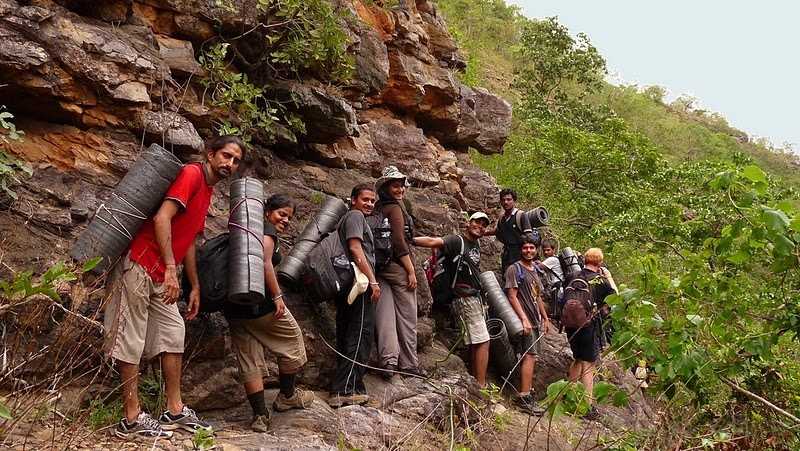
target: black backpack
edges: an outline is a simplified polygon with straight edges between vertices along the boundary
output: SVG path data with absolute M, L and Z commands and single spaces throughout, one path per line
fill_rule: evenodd
M 432 249 L 432 254 L 423 265 L 429 285 L 433 301 L 432 308 L 435 310 L 443 310 L 448 307 L 455 296 L 454 292 L 458 274 L 462 264 L 470 264 L 466 258 L 466 246 L 463 237 L 459 235 L 460 243 L 460 250 L 458 254 L 452 257 L 448 258 L 440 251 L 436 249 Z
M 341 228 L 344 217 L 339 222 L 335 231 L 328 234 L 315 246 L 309 254 L 306 266 L 304 281 L 315 301 L 320 303 L 334 301 L 349 291 L 354 281 L 355 275 L 351 259 L 343 238 Z M 370 239 L 373 239 L 371 229 L 367 227 Z
M 208 313 L 221 311 L 228 295 L 228 267 L 229 233 L 223 233 L 205 242 L 197 251 L 196 261 L 200 287 L 200 313 Z M 187 302 L 191 290 L 191 286 L 187 272 L 183 270 L 182 285 L 183 300 Z
M 374 244 L 375 260 L 375 272 L 378 273 L 387 267 L 391 261 L 393 256 L 392 237 L 392 233 L 388 218 L 378 208 L 371 214 L 365 218 L 372 232 Z
M 563 306 L 563 296 L 559 296 L 564 285 L 564 281 L 554 271 L 544 264 L 536 264 L 536 270 L 540 277 L 544 291 L 543 296 L 550 309 L 548 313 L 551 319 L 558 321 L 560 317 Z

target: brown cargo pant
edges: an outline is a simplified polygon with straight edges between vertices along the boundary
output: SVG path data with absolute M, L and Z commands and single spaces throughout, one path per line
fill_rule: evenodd
M 381 291 L 381 295 L 376 307 L 376 329 L 378 357 L 382 366 L 395 365 L 400 369 L 414 369 L 418 368 L 417 341 L 417 306 L 416 291 L 407 289 L 407 274 L 404 268 L 398 264 L 393 262 L 377 276 Z

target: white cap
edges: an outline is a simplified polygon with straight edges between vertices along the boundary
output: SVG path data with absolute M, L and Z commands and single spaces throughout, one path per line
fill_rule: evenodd
M 491 223 L 491 221 L 489 217 L 486 213 L 478 211 L 474 213 L 469 217 L 469 221 L 478 220 L 482 219 L 486 220 L 487 224 Z

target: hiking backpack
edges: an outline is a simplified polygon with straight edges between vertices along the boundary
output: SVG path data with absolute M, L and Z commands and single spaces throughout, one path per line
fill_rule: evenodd
M 228 295 L 228 267 L 229 233 L 223 233 L 205 242 L 197 251 L 196 265 L 198 274 L 203 275 L 199 278 L 200 292 L 200 313 L 208 313 L 221 311 Z M 187 271 L 183 271 L 182 284 L 183 299 L 187 302 L 192 288 L 189 280 Z
M 591 321 L 593 317 L 594 301 L 592 298 L 592 293 L 588 283 L 583 277 L 575 277 L 567 286 L 564 291 L 564 304 L 561 313 L 561 325 L 566 329 L 580 329 L 588 325 Z
M 378 273 L 387 267 L 391 261 L 393 256 L 392 237 L 392 233 L 388 218 L 378 208 L 371 214 L 365 218 L 372 232 L 374 242 L 375 264 L 375 272 Z
M 423 266 L 430 289 L 433 301 L 432 309 L 445 309 L 454 298 L 454 290 L 458 272 L 465 257 L 465 244 L 463 236 L 459 236 L 460 242 L 460 250 L 457 255 L 448 259 L 441 250 L 433 249 L 430 257 L 424 262 Z
M 337 224 L 336 230 L 325 236 L 309 253 L 304 280 L 315 299 L 318 303 L 333 301 L 350 290 L 355 278 L 355 273 L 348 249 L 343 238 L 341 228 L 344 217 Z M 370 239 L 374 242 L 371 229 L 368 225 L 366 229 Z

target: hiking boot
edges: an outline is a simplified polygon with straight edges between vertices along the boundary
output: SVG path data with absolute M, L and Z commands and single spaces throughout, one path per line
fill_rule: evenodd
M 529 392 L 528 394 L 520 396 L 515 399 L 515 403 L 520 407 L 520 409 L 529 414 L 536 416 L 541 416 L 545 413 L 545 409 L 541 408 L 537 403 L 533 397 Z
M 388 364 L 383 367 L 382 371 L 380 371 L 380 375 L 384 380 L 389 381 L 391 380 L 396 373 L 397 369 L 398 369 L 397 365 L 393 364 Z
M 275 411 L 282 412 L 292 409 L 305 409 L 312 403 L 315 398 L 314 393 L 310 391 L 304 391 L 298 388 L 295 388 L 294 396 L 287 398 L 280 392 L 273 403 L 273 408 Z
M 369 396 L 365 394 L 352 394 L 354 393 L 344 394 L 336 393 L 329 396 L 328 404 L 333 408 L 337 408 L 350 405 L 363 405 L 369 401 Z
M 586 420 L 592 421 L 596 421 L 600 418 L 600 414 L 596 407 L 592 405 L 589 410 L 582 418 Z
M 266 415 L 257 415 L 253 420 L 251 424 L 251 429 L 255 432 L 263 433 L 268 431 L 270 424 L 270 418 Z
M 202 429 L 213 432 L 212 426 L 206 422 L 198 418 L 197 414 L 192 409 L 185 405 L 184 405 L 180 414 L 172 415 L 167 409 L 159 418 L 159 422 L 161 423 L 161 427 L 166 430 L 173 430 L 182 429 L 188 432 L 194 433 L 199 430 Z
M 158 421 L 148 414 L 144 412 L 140 412 L 135 422 L 129 424 L 127 419 L 123 417 L 117 425 L 114 432 L 116 436 L 124 439 L 135 438 L 144 438 L 148 439 L 157 438 L 170 439 L 174 433 L 170 431 L 164 431 Z

